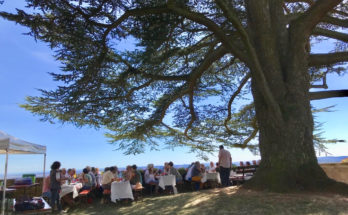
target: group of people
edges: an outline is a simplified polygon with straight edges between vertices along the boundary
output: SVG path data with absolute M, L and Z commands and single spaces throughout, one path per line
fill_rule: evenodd
M 137 170 L 137 166 L 135 165 L 129 166 L 131 165 L 127 166 L 125 171 L 121 172 L 118 170 L 117 166 L 107 167 L 104 170 L 101 181 L 101 185 L 102 189 L 106 190 L 110 190 L 111 188 L 111 183 L 115 181 L 119 181 L 123 180 L 125 181 L 129 181 L 133 189 L 141 188 L 142 186 L 142 180 L 141 173 Z
M 50 199 L 50 204 L 53 210 L 56 205 L 58 211 L 61 211 L 61 207 L 59 194 L 61 190 L 61 186 L 64 184 L 68 184 L 76 182 L 81 182 L 83 186 L 80 190 L 81 193 L 84 190 L 90 190 L 94 188 L 99 188 L 101 181 L 101 175 L 98 168 L 91 167 L 87 166 L 87 167 L 83 169 L 82 173 L 77 176 L 76 171 L 74 168 L 66 170 L 65 168 L 60 168 L 61 164 L 59 161 L 55 161 L 51 166 L 51 170 L 49 175 L 44 179 L 43 186 L 43 197 Z
M 219 154 L 218 156 L 219 160 L 216 164 L 216 167 L 213 162 L 210 162 L 209 168 L 205 168 L 204 164 L 200 164 L 200 163 L 201 162 L 197 161 L 196 162 L 191 164 L 187 169 L 187 173 L 185 177 L 186 180 L 189 181 L 197 182 L 197 186 L 196 188 L 200 187 L 200 189 L 203 185 L 201 182 L 203 172 L 204 173 L 210 173 L 219 172 L 220 174 L 221 183 L 222 187 L 225 187 L 230 185 L 229 177 L 230 175 L 230 171 L 232 167 L 232 159 L 231 155 L 229 151 L 225 150 L 223 145 L 219 145 Z
M 155 169 L 153 164 L 148 164 L 144 174 L 137 170 L 137 165 L 127 166 L 125 171 L 121 172 L 118 170 L 117 166 L 106 167 L 103 174 L 100 173 L 98 168 L 88 166 L 83 169 L 82 173 L 77 175 L 75 169 L 70 169 L 66 170 L 65 168 L 60 169 L 60 162 L 56 161 L 52 164 L 50 174 L 44 181 L 44 186 L 43 195 L 50 198 L 52 209 L 56 204 L 58 210 L 62 210 L 59 199 L 59 194 L 62 184 L 69 184 L 72 182 L 81 182 L 83 185 L 80 191 L 87 190 L 97 189 L 102 192 L 104 190 L 111 190 L 111 182 L 124 180 L 125 181 L 129 181 L 133 189 L 142 188 L 142 184 L 156 187 L 156 193 L 158 189 L 159 176 L 168 175 L 174 175 L 177 183 L 182 181 L 183 179 L 190 181 L 197 182 L 197 189 L 203 186 L 201 182 L 203 172 L 204 173 L 209 173 L 220 172 L 221 182 L 223 187 L 229 185 L 229 172 L 232 165 L 232 161 L 231 154 L 220 145 L 219 160 L 215 165 L 211 161 L 209 167 L 206 167 L 198 161 L 191 164 L 186 170 L 186 175 L 181 175 L 180 173 L 174 166 L 173 162 L 165 162 L 163 168 L 164 169 Z

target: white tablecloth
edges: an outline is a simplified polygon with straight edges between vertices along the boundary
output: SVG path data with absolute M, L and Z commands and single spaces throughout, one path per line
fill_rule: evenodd
M 130 183 L 129 181 L 119 182 L 114 181 L 114 182 L 111 183 L 111 200 L 112 202 L 116 202 L 116 200 L 125 199 L 130 199 L 134 200 L 134 199 Z
M 164 191 L 165 187 L 166 186 L 172 186 L 173 188 L 174 194 L 177 194 L 176 182 L 176 178 L 175 175 L 167 175 L 165 176 L 160 176 L 159 179 L 159 187 L 161 187 Z
M 204 173 L 202 176 L 201 182 L 204 183 L 208 181 L 208 180 L 217 181 L 219 183 L 221 183 L 220 175 L 217 171 L 217 173 Z
M 78 192 L 82 187 L 83 186 L 82 183 L 74 183 L 76 184 L 71 184 L 69 185 L 65 184 L 61 185 L 61 187 L 60 198 L 61 198 L 66 195 L 72 192 L 73 194 L 73 198 L 76 198 L 78 196 Z

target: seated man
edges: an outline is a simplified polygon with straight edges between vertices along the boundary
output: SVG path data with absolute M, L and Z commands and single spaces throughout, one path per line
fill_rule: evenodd
M 83 171 L 82 178 L 83 186 L 80 191 L 80 192 L 84 190 L 91 190 L 93 185 L 92 177 L 91 176 L 88 172 L 87 168 L 84 168 Z
M 111 168 L 107 171 L 103 173 L 102 178 L 102 188 L 105 189 L 110 190 L 111 188 L 111 184 L 116 178 L 117 168 L 115 167 L 109 167 Z

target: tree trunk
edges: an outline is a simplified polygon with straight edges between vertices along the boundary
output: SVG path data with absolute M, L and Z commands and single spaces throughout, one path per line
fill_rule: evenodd
M 310 190 L 324 187 L 332 182 L 318 164 L 313 143 L 313 119 L 311 110 L 309 93 L 310 81 L 308 70 L 308 52 L 307 48 L 309 36 L 303 34 L 304 31 L 300 25 L 288 25 L 283 12 L 283 5 L 281 1 L 259 0 L 246 1 L 250 40 L 257 56 L 253 62 L 257 62 L 259 66 L 255 63 L 250 66 L 252 74 L 252 92 L 254 99 L 256 114 L 259 130 L 259 145 L 261 156 L 261 164 L 254 177 L 245 186 L 283 192 L 296 189 L 303 189 Z M 270 104 L 270 99 L 266 97 L 265 88 L 269 89 L 271 96 L 274 100 Z M 265 81 L 260 81 L 260 73 L 265 76 Z
M 287 100 L 283 101 L 281 106 L 283 107 L 284 122 L 282 123 L 272 117 L 273 114 L 265 106 L 255 103 L 259 125 L 259 144 L 261 156 L 261 164 L 254 178 L 250 181 L 250 185 L 259 188 L 267 189 L 280 192 L 297 189 L 304 189 L 309 190 L 324 187 L 331 182 L 318 164 L 313 145 L 313 125 L 312 114 L 310 108 L 309 100 L 300 99 L 296 99 L 291 101 Z
M 327 177 L 325 173 L 318 164 L 313 143 L 313 120 L 310 103 L 309 92 L 309 80 L 305 58 L 305 54 L 297 52 L 297 56 L 293 56 L 289 55 L 289 62 L 284 66 L 287 75 L 284 79 L 283 86 L 279 87 L 280 83 L 270 80 L 268 82 L 271 89 L 281 110 L 282 118 L 280 119 L 274 114 L 265 101 L 259 91 L 257 81 L 252 80 L 252 89 L 259 129 L 259 145 L 261 156 L 261 164 L 254 178 L 250 181 L 249 186 L 281 192 L 300 189 L 311 190 L 323 188 L 333 183 L 333 181 Z M 264 69 L 264 71 L 271 72 L 278 72 Z

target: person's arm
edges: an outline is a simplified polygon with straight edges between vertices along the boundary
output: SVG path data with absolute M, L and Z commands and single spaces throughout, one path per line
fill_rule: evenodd
M 221 163 L 221 151 L 220 149 L 218 156 L 218 162 L 220 166 Z
M 57 182 L 61 182 L 61 172 L 60 171 L 56 171 L 56 175 L 55 173 L 56 177 L 55 177 Z

